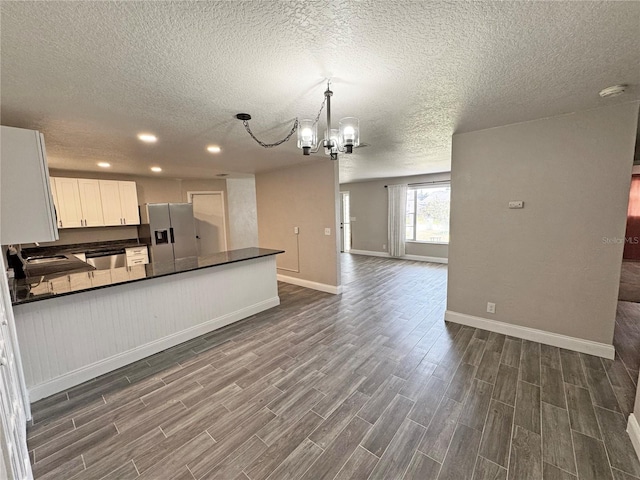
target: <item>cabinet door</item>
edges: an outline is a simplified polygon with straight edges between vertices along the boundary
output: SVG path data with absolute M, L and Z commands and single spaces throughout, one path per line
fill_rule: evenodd
M 61 223 L 58 218 L 58 203 L 56 185 L 55 180 L 54 178 L 50 178 L 50 185 L 53 203 L 54 203 L 54 215 L 56 222 L 57 227 L 61 227 L 60 223 Z
M 146 276 L 146 270 L 144 265 L 134 265 L 136 266 L 127 267 L 129 270 L 129 280 L 134 280 L 147 277 Z
M 123 182 L 116 181 L 100 180 L 99 182 L 101 199 L 102 203 L 104 223 L 107 226 L 112 226 L 123 225 L 124 219 L 122 213 L 119 184 Z
M 91 278 L 91 286 L 93 287 L 111 284 L 111 274 L 110 270 L 96 270 L 90 272 Z
M 2 126 L 0 132 L 0 244 L 15 244 L 58 240 L 58 235 L 50 187 L 44 140 L 38 131 Z
M 83 272 L 81 273 L 69 274 L 70 287 L 70 291 L 74 291 L 83 290 L 92 287 L 90 276 L 89 278 L 89 272 Z
M 122 181 L 117 183 L 119 183 L 120 201 L 123 219 L 125 225 L 139 225 L 140 221 L 136 186 L 135 182 L 128 182 Z
M 111 269 L 111 283 L 119 283 L 124 282 L 129 280 L 129 272 L 127 267 L 121 267 L 117 268 Z
M 66 293 L 71 292 L 70 285 L 69 275 L 65 275 L 65 276 L 50 280 L 49 285 L 50 283 L 50 292 L 55 294 Z
M 56 196 L 58 200 L 58 219 L 60 228 L 75 228 L 83 226 L 83 219 L 80 196 L 77 179 L 72 178 L 55 177 L 56 190 Z
M 84 227 L 100 226 L 104 226 L 102 203 L 100 191 L 99 181 L 91 179 L 77 179 L 84 223 Z

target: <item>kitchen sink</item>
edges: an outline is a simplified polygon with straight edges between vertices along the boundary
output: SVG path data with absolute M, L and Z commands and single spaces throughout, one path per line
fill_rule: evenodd
M 53 262 L 64 260 L 68 260 L 65 255 L 55 255 L 51 256 L 33 257 L 28 257 L 26 260 L 27 264 L 34 265 Z

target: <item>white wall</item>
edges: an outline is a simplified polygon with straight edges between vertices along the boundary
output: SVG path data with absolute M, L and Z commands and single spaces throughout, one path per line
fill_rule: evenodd
M 255 177 L 250 178 L 232 179 L 227 179 L 227 193 L 228 213 L 229 235 L 229 250 L 259 246 L 258 239 L 257 208 L 256 200 Z
M 622 243 L 605 243 L 604 237 L 616 242 L 624 238 L 638 111 L 638 101 L 604 108 L 473 132 L 454 135 L 452 147 L 452 180 L 451 241 L 449 247 L 448 313 L 453 312 L 551 332 L 610 345 L 612 341 L 623 247 Z M 520 211 L 507 209 L 509 200 L 523 200 L 526 207 Z M 496 314 L 487 314 L 487 302 L 496 302 Z

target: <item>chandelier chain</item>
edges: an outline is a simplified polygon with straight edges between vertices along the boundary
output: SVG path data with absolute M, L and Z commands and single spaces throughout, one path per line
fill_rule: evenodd
M 296 131 L 298 127 L 298 120 L 297 116 L 290 131 L 285 138 L 274 143 L 268 144 L 258 139 L 253 133 L 250 128 L 249 124 L 247 120 L 243 120 L 243 124 L 246 130 L 253 139 L 260 145 L 265 148 L 271 148 L 279 145 L 288 141 L 291 137 Z
M 289 133 L 283 139 L 273 143 L 266 143 L 260 140 L 255 136 L 251 130 L 247 119 L 242 121 L 245 128 L 249 135 L 260 145 L 265 148 L 270 148 L 278 146 L 288 141 L 295 132 L 296 132 L 299 125 L 299 121 L 297 117 L 296 117 L 293 125 Z M 313 124 L 316 125 L 320 118 L 322 112 L 326 104 L 327 97 L 325 96 L 318 113 L 315 119 Z

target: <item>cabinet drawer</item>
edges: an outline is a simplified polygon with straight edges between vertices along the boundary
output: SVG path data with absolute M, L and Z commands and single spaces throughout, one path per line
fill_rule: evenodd
M 144 255 L 128 256 L 127 259 L 127 266 L 141 265 L 148 264 L 149 262 L 148 255 L 146 254 L 142 254 Z
M 127 257 L 143 255 L 147 256 L 147 248 L 146 246 L 142 246 L 140 247 L 135 247 L 127 248 L 125 249 Z

